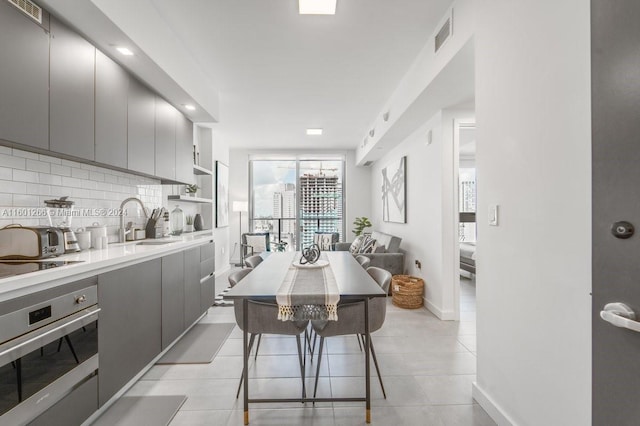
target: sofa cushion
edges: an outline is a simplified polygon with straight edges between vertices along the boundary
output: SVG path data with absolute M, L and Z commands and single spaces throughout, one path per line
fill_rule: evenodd
M 401 240 L 401 238 L 388 234 L 376 231 L 373 231 L 370 237 L 376 240 L 378 245 L 383 245 L 386 249 L 385 253 L 398 253 Z

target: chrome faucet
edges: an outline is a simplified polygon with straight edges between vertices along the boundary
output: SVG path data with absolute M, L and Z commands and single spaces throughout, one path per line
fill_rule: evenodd
M 131 228 L 130 230 L 125 230 L 124 219 L 124 207 L 128 202 L 133 201 L 137 202 L 141 207 L 144 216 L 148 221 L 148 215 L 145 207 L 141 200 L 135 197 L 131 197 L 126 199 L 121 203 L 119 213 L 120 220 L 119 237 L 119 242 L 125 242 L 125 238 L 128 233 L 132 232 Z

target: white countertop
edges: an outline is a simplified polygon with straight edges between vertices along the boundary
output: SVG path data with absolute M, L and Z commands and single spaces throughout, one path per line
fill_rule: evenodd
M 109 244 L 107 249 L 93 249 L 46 259 L 53 260 L 83 261 L 82 262 L 0 279 L 0 302 L 70 282 L 99 274 L 195 247 L 213 240 L 212 230 L 208 230 L 158 239 L 150 239 L 113 244 Z M 171 241 L 167 244 L 153 245 L 139 245 L 143 242 Z

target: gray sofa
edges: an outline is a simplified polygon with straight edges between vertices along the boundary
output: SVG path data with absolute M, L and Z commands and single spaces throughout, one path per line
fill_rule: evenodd
M 377 247 L 384 246 L 384 251 L 377 251 L 374 253 L 360 254 L 367 257 L 371 260 L 370 266 L 379 267 L 388 271 L 393 275 L 403 274 L 404 268 L 404 253 L 400 253 L 400 247 L 401 238 L 388 234 L 376 231 L 373 231 L 371 237 L 376 240 Z M 335 248 L 336 251 L 348 251 L 352 243 L 336 243 Z

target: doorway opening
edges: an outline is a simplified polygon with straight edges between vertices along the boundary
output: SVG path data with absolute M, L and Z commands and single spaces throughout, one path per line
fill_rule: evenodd
M 459 320 L 475 320 L 476 310 L 476 256 L 477 236 L 476 215 L 477 197 L 476 184 L 477 180 L 476 169 L 476 143 L 475 122 L 467 121 L 456 121 L 454 126 L 455 134 L 456 169 L 457 211 L 456 225 L 458 233 L 455 248 L 456 267 L 459 272 L 455 274 L 455 289 L 458 294 Z

